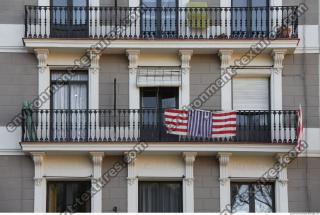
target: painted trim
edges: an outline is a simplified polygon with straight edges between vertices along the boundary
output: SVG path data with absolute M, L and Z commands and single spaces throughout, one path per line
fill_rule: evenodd
M 226 151 L 230 152 L 267 153 L 276 153 L 287 152 L 295 146 L 291 145 L 277 144 L 279 145 L 271 144 L 220 144 L 222 143 L 209 144 L 195 143 L 187 144 L 182 143 L 178 144 L 173 143 L 173 144 L 160 143 L 160 144 L 155 143 L 151 143 L 146 150 L 148 152 L 208 152 L 206 153 L 212 152 L 213 153 Z M 121 152 L 131 150 L 137 143 L 114 143 L 110 144 L 104 143 L 72 143 L 68 144 L 60 143 L 21 143 L 24 152 L 30 152 L 34 151 L 61 152 L 86 152 L 96 150 L 94 151 L 115 152 Z
M 15 155 L 23 156 L 28 155 L 22 151 L 18 149 L 14 150 L 0 150 L 0 156 L 17 156 Z
M 252 45 L 258 44 L 259 40 L 151 40 L 153 41 L 145 40 L 113 40 L 109 45 L 106 50 L 113 49 L 198 49 L 215 50 L 216 54 L 218 49 L 250 49 Z M 81 48 L 86 49 L 92 46 L 97 44 L 100 40 L 79 40 L 57 39 L 31 39 L 25 38 L 24 41 L 26 47 L 31 48 L 39 48 L 43 47 L 52 48 Z M 273 40 L 268 48 L 268 49 L 285 48 L 292 52 L 294 51 L 298 44 L 298 40 Z

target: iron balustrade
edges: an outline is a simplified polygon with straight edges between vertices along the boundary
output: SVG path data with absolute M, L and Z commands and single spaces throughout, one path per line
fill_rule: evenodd
M 163 110 L 147 109 L 117 109 L 81 110 L 38 110 L 22 109 L 22 142 L 134 142 L 139 141 L 162 142 L 197 142 L 201 141 L 208 142 L 230 142 L 263 143 L 296 143 L 297 111 L 293 110 L 283 110 L 279 111 L 275 110 L 268 111 L 264 110 L 259 110 L 237 111 L 237 133 L 235 137 L 229 138 L 197 138 L 186 136 L 182 136 L 167 134 L 164 123 L 164 119 Z
M 298 38 L 298 6 L 243 7 L 144 7 L 96 7 L 76 6 L 72 7 L 68 6 L 35 6 L 27 5 L 25 8 L 25 38 L 86 38 L 97 39 L 101 38 L 118 39 L 244 39 L 267 38 L 279 38 L 293 39 Z

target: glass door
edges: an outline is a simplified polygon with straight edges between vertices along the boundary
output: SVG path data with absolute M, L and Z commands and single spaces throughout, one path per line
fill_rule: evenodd
M 79 72 L 66 81 L 62 81 L 60 78 L 66 73 L 63 71 L 56 71 L 51 74 L 51 88 L 57 89 L 51 97 L 51 109 L 52 107 L 51 124 L 52 129 L 51 136 L 51 140 L 70 141 L 79 141 L 87 139 L 87 133 L 88 127 L 87 123 L 88 119 L 88 114 L 87 110 L 88 106 L 88 77 L 87 72 Z
M 268 27 L 269 11 L 269 7 L 268 0 L 232 0 L 232 36 L 235 37 L 245 38 L 256 37 L 264 37 L 268 36 L 269 26 Z
M 141 127 L 140 136 L 141 140 L 146 141 L 178 141 L 178 136 L 176 135 L 167 134 L 164 123 L 164 110 L 168 108 L 178 108 L 179 106 L 178 102 L 179 88 L 175 87 L 148 87 L 144 88 L 141 88 Z
M 177 36 L 177 21 L 178 11 L 177 6 L 178 8 L 177 0 L 141 0 L 141 11 L 142 15 L 141 22 L 141 33 L 143 37 L 171 38 Z
M 51 37 L 55 37 L 62 38 L 62 37 L 69 38 L 79 38 L 88 37 L 88 0 L 51 0 L 51 7 L 52 5 L 51 14 Z

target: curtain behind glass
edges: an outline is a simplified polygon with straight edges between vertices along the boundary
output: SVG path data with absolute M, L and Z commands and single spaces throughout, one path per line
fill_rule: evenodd
M 53 116 L 53 138 L 60 140 L 60 139 L 65 140 L 69 138 L 75 139 L 77 140 L 86 138 L 87 106 L 88 101 L 87 98 L 88 91 L 87 86 L 88 77 L 87 73 L 78 73 L 74 75 L 67 75 L 63 72 L 54 72 L 51 77 L 52 81 L 56 81 L 55 85 L 58 90 L 52 95 L 52 105 L 54 113 Z M 74 81 L 85 81 L 78 83 Z
M 182 212 L 182 186 L 180 182 L 139 182 L 139 212 Z
M 70 91 L 71 91 L 70 95 L 71 97 L 70 102 L 71 110 L 76 110 L 72 112 L 72 120 L 71 118 L 72 124 L 72 128 L 71 135 L 72 139 L 85 139 L 86 137 L 86 132 L 87 112 L 82 110 L 87 110 L 87 85 L 85 84 L 78 84 L 76 85 L 74 84 L 70 86 Z

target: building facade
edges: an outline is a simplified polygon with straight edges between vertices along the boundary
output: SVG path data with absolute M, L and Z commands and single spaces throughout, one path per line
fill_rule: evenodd
M 0 212 L 237 212 L 319 212 L 320 174 L 320 95 L 319 40 L 320 5 L 318 0 L 165 0 L 2 0 L 0 7 Z M 169 108 L 184 109 L 191 106 L 196 109 L 236 112 L 236 137 L 193 138 L 168 134 L 164 125 L 165 118 L 164 111 Z M 297 111 L 301 104 L 303 111 L 305 149 L 296 156 L 297 128 Z M 290 164 L 283 158 L 290 153 Z

